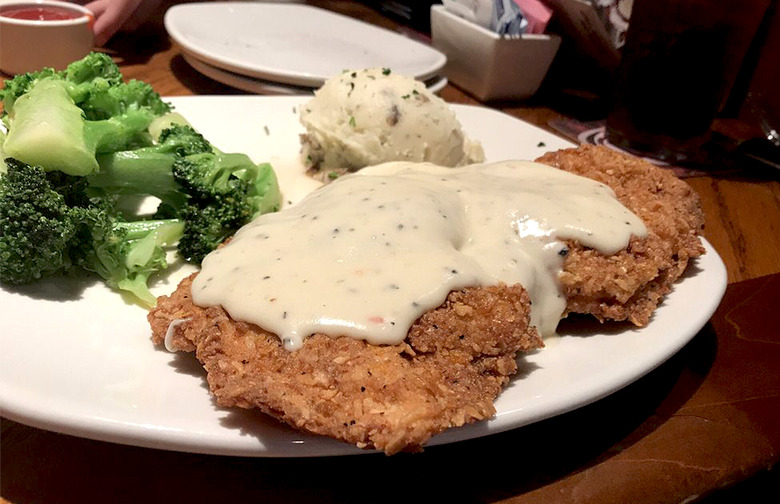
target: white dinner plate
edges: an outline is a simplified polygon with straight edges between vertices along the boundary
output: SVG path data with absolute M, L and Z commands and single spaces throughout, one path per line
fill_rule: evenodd
M 446 62 L 446 56 L 430 46 L 399 34 L 346 16 L 306 5 L 252 2 L 211 2 L 176 5 L 166 12 L 164 23 L 169 34 L 183 50 L 214 66 L 240 74 L 276 82 L 300 86 L 319 87 L 326 79 L 347 69 L 383 67 L 424 81 L 438 74 Z
M 212 79 L 237 89 L 252 93 L 268 95 L 296 95 L 313 94 L 317 88 L 287 85 L 247 76 L 216 67 L 186 52 L 182 52 L 182 58 L 197 71 Z M 424 83 L 432 93 L 437 94 L 447 85 L 448 80 L 441 76 L 435 76 Z
M 25 288 L 0 290 L 0 315 L 4 324 L 0 337 L 0 410 L 4 416 L 29 425 L 83 437 L 154 448 L 224 455 L 295 457 L 366 453 L 348 444 L 326 438 L 302 434 L 254 411 L 218 408 L 210 397 L 203 370 L 191 354 L 173 354 L 152 345 L 144 310 L 128 303 L 102 284 L 52 279 Z M 569 324 L 560 336 L 547 340 L 547 348 L 520 359 L 521 372 L 496 401 L 497 414 L 493 419 L 443 433 L 431 439 L 430 446 L 497 433 L 561 414 L 606 396 L 646 374 L 678 351 L 705 325 L 720 302 L 726 286 L 726 269 L 714 249 L 705 241 L 706 255 L 698 259 L 655 313 L 649 326 L 639 329 L 625 325 Z M 221 150 L 247 152 L 255 161 L 271 161 L 277 169 L 286 204 L 292 204 L 319 184 L 304 176 L 298 157 L 300 132 L 297 110 L 309 97 L 222 96 L 171 98 L 176 108 Z M 468 136 L 483 142 L 488 160 L 533 159 L 546 151 L 571 146 L 566 140 L 486 107 L 452 105 Z M 155 294 L 169 293 L 191 267 L 173 270 L 167 280 L 154 287 Z

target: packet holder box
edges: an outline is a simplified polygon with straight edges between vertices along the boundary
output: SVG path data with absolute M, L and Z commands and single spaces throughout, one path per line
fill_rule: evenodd
M 442 5 L 433 5 L 431 9 L 431 27 L 432 45 L 447 56 L 447 60 L 443 72 L 447 78 L 482 101 L 499 100 L 521 100 L 529 98 L 537 92 L 562 42 L 559 36 L 551 34 L 522 35 L 516 38 L 504 37 L 450 12 Z

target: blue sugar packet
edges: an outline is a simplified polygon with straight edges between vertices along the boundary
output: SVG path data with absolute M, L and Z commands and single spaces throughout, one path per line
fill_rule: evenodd
M 502 36 L 517 36 L 522 35 L 528 23 L 516 3 L 512 0 L 493 0 L 493 6 L 490 24 L 490 29 Z
M 524 17 L 520 9 L 513 0 L 441 0 L 445 8 L 449 11 L 480 26 L 505 36 L 519 36 L 524 32 L 528 22 Z

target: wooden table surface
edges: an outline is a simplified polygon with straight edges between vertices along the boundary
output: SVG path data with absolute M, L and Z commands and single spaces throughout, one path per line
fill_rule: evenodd
M 394 500 L 472 502 L 673 502 L 706 497 L 716 503 L 749 496 L 750 489 L 776 485 L 775 473 L 764 471 L 777 463 L 780 446 L 780 334 L 771 316 L 780 298 L 780 183 L 775 173 L 715 172 L 685 179 L 700 195 L 706 218 L 705 235 L 727 265 L 729 286 L 721 308 L 691 344 L 656 371 L 627 388 L 595 404 L 557 418 L 488 438 L 432 448 L 418 455 L 342 457 L 335 459 L 277 460 L 194 455 L 118 445 L 56 434 L 2 419 L 1 497 L 17 504 L 32 502 L 369 502 Z M 191 68 L 164 34 L 141 32 L 117 37 L 108 47 L 127 77 L 146 80 L 163 96 L 246 94 L 206 78 Z M 564 116 L 554 102 L 537 101 L 486 105 L 551 131 L 550 121 Z M 340 1 L 311 2 L 407 34 L 406 28 L 359 3 Z M 451 103 L 479 104 L 476 100 L 451 84 L 440 95 Z M 744 480 L 751 481 L 732 490 L 719 490 Z M 725 133 L 739 128 L 722 121 Z

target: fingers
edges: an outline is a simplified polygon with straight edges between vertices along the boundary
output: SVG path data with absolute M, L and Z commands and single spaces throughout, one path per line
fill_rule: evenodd
M 95 22 L 93 26 L 94 37 L 94 46 L 102 46 L 115 34 L 121 29 L 128 25 L 145 0 L 96 0 L 85 5 L 85 7 L 91 10 L 95 16 Z M 141 9 L 147 14 L 150 9 Z

